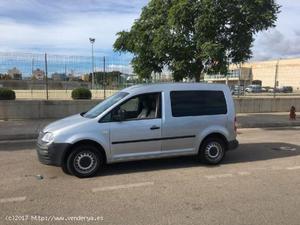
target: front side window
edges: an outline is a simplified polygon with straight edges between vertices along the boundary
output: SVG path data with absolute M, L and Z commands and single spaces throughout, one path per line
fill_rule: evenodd
M 161 114 L 160 109 L 160 93 L 150 93 L 148 94 L 144 94 L 135 96 L 118 106 L 114 109 L 101 120 L 101 122 L 108 122 L 120 120 L 120 113 L 121 115 L 122 113 L 122 118 L 121 120 L 127 121 L 134 120 L 151 119 L 160 118 Z M 115 118 L 119 118 L 119 119 L 115 119 Z
M 227 114 L 227 107 L 226 102 L 223 91 L 172 91 L 170 94 L 171 98 L 171 102 L 172 112 L 173 117 L 196 116 L 206 115 L 210 115 Z
M 111 96 L 100 103 L 84 114 L 83 115 L 84 117 L 89 118 L 94 118 L 96 117 L 112 106 L 116 103 L 120 101 L 122 99 L 130 93 L 124 92 L 119 92 L 114 95 Z

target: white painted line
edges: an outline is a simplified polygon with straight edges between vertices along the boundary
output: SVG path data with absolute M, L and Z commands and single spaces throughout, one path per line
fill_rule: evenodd
M 128 184 L 122 185 L 110 186 L 98 188 L 93 188 L 92 191 L 93 192 L 107 191 L 123 189 L 127 189 L 137 187 L 149 186 L 154 185 L 154 182 L 143 182 L 145 183 L 140 183 Z
M 26 196 L 22 196 L 24 197 L 20 197 L 6 198 L 0 199 L 0 203 L 5 203 L 14 202 L 18 202 L 25 201 L 26 200 Z
M 244 176 L 252 174 L 250 172 L 242 171 L 237 173 L 239 174 L 238 175 Z
M 233 174 L 220 174 L 216 175 L 210 175 L 204 176 L 208 179 L 212 179 L 223 178 L 233 177 Z
M 288 167 L 285 169 L 290 170 L 296 170 L 300 169 L 300 166 L 295 166 L 293 167 Z

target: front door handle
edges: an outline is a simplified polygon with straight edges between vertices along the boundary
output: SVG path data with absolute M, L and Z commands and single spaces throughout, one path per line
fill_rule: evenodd
M 154 125 L 149 129 L 154 130 L 159 129 L 161 128 L 155 125 Z

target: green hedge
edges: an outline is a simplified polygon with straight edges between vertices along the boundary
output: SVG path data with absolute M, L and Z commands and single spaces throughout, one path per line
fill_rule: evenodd
M 92 95 L 91 91 L 89 89 L 85 88 L 77 88 L 73 90 L 72 93 L 72 98 L 75 99 L 91 99 Z
M 0 88 L 0 100 L 15 100 L 16 96 L 15 97 L 15 92 L 13 90 L 5 88 Z

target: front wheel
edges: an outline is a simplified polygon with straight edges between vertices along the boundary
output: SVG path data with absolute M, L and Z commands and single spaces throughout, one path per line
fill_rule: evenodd
M 96 147 L 92 145 L 82 145 L 75 147 L 75 148 L 68 157 L 66 162 L 68 170 L 70 171 L 70 173 L 80 178 L 85 178 L 94 176 L 103 165 L 104 163 L 103 157 Z
M 218 138 L 209 138 L 205 140 L 201 146 L 199 153 L 199 156 L 200 160 L 207 164 L 215 165 L 220 163 L 224 157 L 225 155 L 225 150 L 226 150 L 224 141 Z

